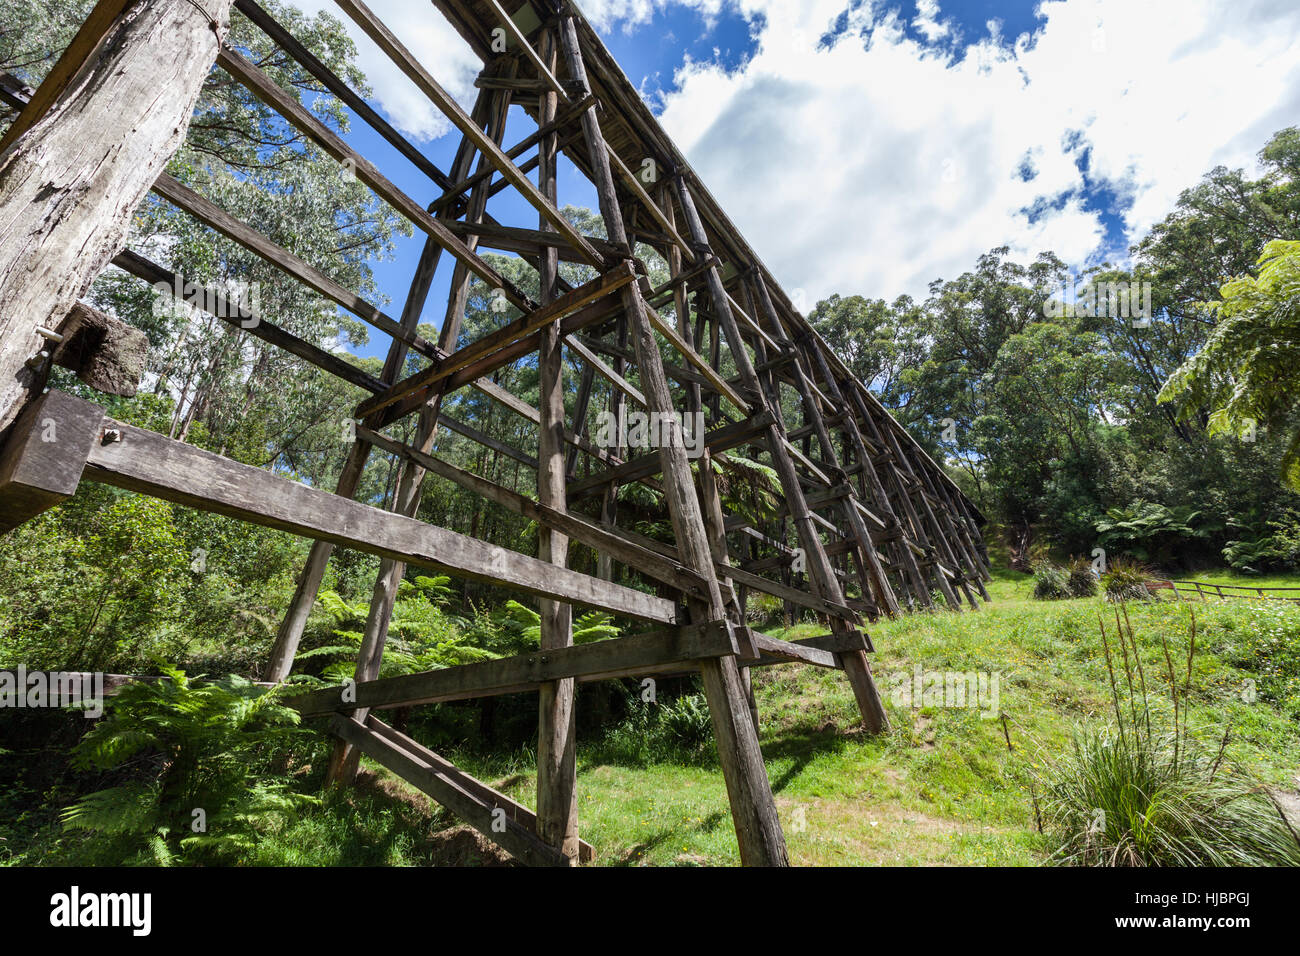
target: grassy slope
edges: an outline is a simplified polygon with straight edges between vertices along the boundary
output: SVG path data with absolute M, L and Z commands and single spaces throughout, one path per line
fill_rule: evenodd
M 756 681 L 764 753 L 795 864 L 1040 864 L 1051 850 L 1036 831 L 1029 787 L 1033 767 L 1065 748 L 1075 725 L 1109 719 L 1111 701 L 1097 617 L 1115 613 L 1099 599 L 1046 603 L 1030 600 L 1030 580 L 1008 572 L 992 585 L 993 602 L 978 613 L 917 615 L 872 627 L 876 669 L 894 729 L 876 740 L 856 732 L 853 698 L 839 673 L 794 665 L 765 668 Z M 1192 727 L 1214 749 L 1229 723 L 1234 728 L 1227 754 L 1235 772 L 1252 774 L 1273 785 L 1295 787 L 1300 766 L 1300 690 L 1295 663 L 1300 655 L 1300 609 L 1243 602 L 1197 604 L 1167 602 L 1129 608 L 1156 709 L 1169 709 L 1161 633 L 1167 637 L 1176 662 L 1186 654 L 1191 613 L 1196 612 L 1199 650 L 1194 668 Z M 609 756 L 609 748 L 589 745 L 580 752 L 579 802 L 582 832 L 597 848 L 599 865 L 738 863 L 723 783 L 711 754 L 649 764 Z M 382 773 L 360 797 L 332 798 L 328 810 L 303 820 L 264 845 L 261 863 L 366 863 L 487 862 L 464 833 L 428 834 L 454 826 L 451 818 Z M 911 675 L 915 666 L 938 671 L 981 670 L 999 674 L 1000 701 L 1014 749 L 1008 750 L 1002 723 L 971 709 L 901 707 L 891 699 L 895 675 Z M 448 754 L 531 806 L 534 783 L 527 753 L 488 762 L 465 755 Z M 1252 705 L 1243 701 L 1244 680 L 1254 677 L 1263 696 Z M 784 636 L 816 633 L 816 625 L 800 625 Z

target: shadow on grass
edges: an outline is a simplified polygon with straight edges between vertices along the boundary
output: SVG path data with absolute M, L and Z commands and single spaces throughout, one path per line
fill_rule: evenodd
M 641 841 L 628 848 L 618 860 L 609 865 L 620 867 L 629 867 L 638 865 L 641 859 L 651 851 L 674 840 L 679 840 L 682 835 L 688 833 L 711 833 L 727 820 L 728 814 L 720 811 L 716 811 L 693 825 L 662 829 L 647 839 Z M 677 860 L 678 865 L 695 865 L 695 861 Z

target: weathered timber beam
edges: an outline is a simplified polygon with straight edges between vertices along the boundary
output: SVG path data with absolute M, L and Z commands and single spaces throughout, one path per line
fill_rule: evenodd
M 634 351 L 590 336 L 582 336 L 582 343 L 592 350 L 635 364 L 636 356 Z M 713 390 L 708 379 L 691 370 L 665 361 L 663 365 L 666 374 L 680 385 L 696 385 Z
M 834 669 L 840 667 L 836 655 L 830 651 L 806 644 L 782 640 L 751 630 L 750 637 L 753 645 L 762 655 L 787 661 L 796 661 L 821 667 Z
M 0 450 L 0 534 L 6 533 L 71 496 L 76 491 L 92 446 L 100 439 L 103 410 L 98 405 L 52 390 L 29 403 L 12 427 Z
M 359 708 L 380 709 L 533 691 L 543 682 L 566 678 L 603 680 L 644 669 L 736 654 L 737 650 L 728 626 L 721 622 L 690 625 L 561 648 L 536 651 L 510 657 L 317 690 L 284 701 L 305 716 L 347 712 Z
M 577 335 L 564 339 L 569 348 L 580 356 L 584 361 L 598 372 L 610 383 L 625 395 L 643 407 L 647 405 L 646 399 L 642 392 L 611 368 L 590 349 L 586 347 Z
M 368 160 L 352 148 L 297 101 L 286 93 L 265 74 L 233 50 L 223 46 L 218 55 L 218 64 L 266 104 L 274 109 L 292 125 L 308 136 L 328 154 L 341 163 L 348 163 L 357 177 L 381 198 L 423 231 L 440 246 L 491 287 L 501 289 L 510 303 L 525 311 L 531 311 L 536 305 L 524 293 L 501 275 L 450 231 L 447 226 L 389 180 Z M 484 133 L 485 142 L 494 143 Z
M 645 620 L 675 624 L 679 615 L 675 603 L 564 569 L 447 530 L 333 495 L 136 427 L 105 419 L 104 426 L 117 434 L 118 440 L 91 447 L 84 478 L 208 511 L 432 569 L 455 576 L 607 610 Z
M 59 98 L 73 83 L 82 70 L 86 62 L 118 26 L 122 17 L 135 4 L 137 0 L 99 0 L 34 94 L 0 140 L 1 154 L 24 133 L 46 116 Z
M 487 378 L 480 378 L 471 383 L 473 388 L 536 425 L 540 425 L 540 411 Z M 569 445 L 603 462 L 610 467 L 622 464 L 623 460 L 594 445 L 585 438 L 566 427 L 563 431 L 563 439 Z
M 134 396 L 145 371 L 149 342 L 145 333 L 112 316 L 79 301 L 55 330 L 61 338 L 51 351 L 50 360 L 53 364 L 74 371 L 79 379 L 91 388 L 102 393 L 128 397 Z
M 360 404 L 356 412 L 357 418 L 365 417 L 407 397 L 421 392 L 471 363 L 506 347 L 545 326 L 626 285 L 636 278 L 630 262 L 623 261 L 599 277 L 436 361 L 432 366 L 397 383 L 383 393 Z
M 539 350 L 541 331 L 536 331 L 480 358 L 448 377 L 444 383 L 420 389 L 381 410 L 372 423 L 378 429 L 386 426 L 425 405 L 429 395 L 435 388 L 446 394 L 466 385 L 473 385 L 495 370 Z M 560 320 L 560 334 L 566 335 L 605 320 L 620 308 L 617 301 L 606 299 L 595 301 Z
M 484 447 L 488 448 L 517 462 L 534 471 L 538 468 L 538 460 L 533 456 L 505 442 L 499 440 L 443 411 L 439 415 L 439 422 L 448 429 L 457 433 Z
M 235 0 L 235 7 L 265 33 L 279 46 L 422 172 L 444 190 L 451 185 L 449 177 L 376 112 L 365 99 L 349 87 L 265 10 L 252 0 Z
M 209 287 L 199 287 L 192 298 L 181 298 L 184 302 L 198 306 L 227 324 L 241 329 L 250 335 L 299 357 L 316 367 L 367 391 L 377 393 L 387 388 L 383 382 L 339 355 L 320 348 L 271 323 L 239 303 L 231 302 L 222 291 Z M 175 273 L 130 250 L 124 250 L 112 260 L 112 264 L 174 296 L 183 286 L 181 278 Z
M 601 491 L 611 482 L 623 484 L 659 473 L 662 467 L 658 455 L 651 453 L 631 460 L 622 465 L 569 484 L 567 491 L 571 502 Z M 751 418 L 706 433 L 702 443 L 712 451 L 724 451 L 752 440 L 771 424 L 772 419 L 769 413 L 761 412 Z
M 683 592 L 701 591 L 703 584 L 701 577 L 676 561 L 612 533 L 582 516 L 539 505 L 536 500 L 364 427 L 357 426 L 357 436 L 390 453 L 410 459 L 426 469 L 498 504 L 515 513 L 565 534 L 594 549 L 612 554 L 615 558 L 649 577 L 659 580 Z
M 472 236 L 477 237 L 479 246 L 517 253 L 535 255 L 545 248 L 554 248 L 562 261 L 586 264 L 586 258 L 557 233 L 542 230 L 500 225 L 494 222 L 468 222 L 448 221 L 447 230 L 459 237 Z M 618 252 L 607 241 L 593 237 L 587 237 L 590 242 L 609 258 L 618 259 Z
M 420 751 L 402 746 L 351 718 L 335 714 L 330 723 L 331 731 L 357 749 L 420 789 L 499 845 L 522 863 L 535 866 L 566 866 L 570 863 L 565 856 L 546 844 L 524 826 L 505 815 L 494 814 L 495 806 L 423 757 Z
M 849 622 L 856 625 L 862 623 L 857 614 L 849 606 L 823 599 L 799 589 L 772 581 L 746 570 L 733 566 L 726 570 L 736 583 L 781 598 L 799 606 L 808 608 Z
M 588 96 L 578 103 L 572 104 L 560 111 L 552 122 L 543 125 L 537 130 L 506 151 L 505 155 L 513 160 L 537 144 L 547 135 L 572 124 L 581 113 L 597 103 L 594 97 Z M 430 204 L 429 211 L 435 214 L 453 205 L 469 190 L 479 183 L 496 175 L 497 171 L 490 163 L 467 177 L 445 187 L 444 195 Z M 529 172 L 539 162 L 535 157 L 519 167 L 521 172 Z M 510 184 L 506 181 L 501 180 L 504 189 Z
M 653 327 L 691 364 L 700 372 L 714 390 L 725 397 L 744 415 L 751 415 L 752 408 L 751 403 L 741 396 L 711 364 L 685 341 L 676 330 L 656 311 L 643 303 L 645 314 Z
M 186 0 L 137 0 L 131 5 L 101 0 L 91 15 L 95 23 L 79 33 L 8 131 L 0 157 L 0 321 L 0 435 L 12 424 L 24 405 L 39 394 L 45 378 L 44 369 L 27 363 L 44 346 L 39 328 L 53 329 L 86 293 L 95 277 L 124 244 L 132 216 L 157 174 L 182 142 L 197 99 L 227 25 L 230 0 L 208 0 L 205 8 Z
M 524 199 L 532 205 L 576 248 L 583 252 L 589 264 L 603 269 L 606 261 L 518 167 L 508 158 L 497 144 L 466 114 L 453 97 L 445 91 L 388 28 L 359 0 L 336 0 L 339 6 L 376 44 L 393 62 L 475 146 L 481 153 L 519 192 Z
M 435 346 L 421 337 L 403 330 L 399 323 L 357 294 L 348 289 L 296 255 L 240 221 L 211 201 L 185 186 L 164 172 L 155 181 L 153 191 L 171 203 L 291 276 L 391 337 L 403 341 L 429 358 L 438 355 Z
M 536 816 L 531 810 L 470 775 L 446 759 L 381 721 L 373 715 L 369 715 L 365 723 L 366 727 L 396 746 L 417 757 L 431 768 L 496 810 L 503 811 L 507 819 L 514 821 L 535 835 L 537 831 Z M 589 862 L 595 858 L 594 847 L 586 841 L 579 841 L 579 862 Z

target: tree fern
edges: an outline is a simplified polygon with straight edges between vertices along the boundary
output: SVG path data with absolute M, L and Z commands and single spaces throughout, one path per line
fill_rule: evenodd
M 67 830 L 92 833 L 105 838 L 132 837 L 131 844 L 141 848 L 131 862 L 161 865 L 180 859 L 217 861 L 251 845 L 258 832 L 276 824 L 291 809 L 315 800 L 292 792 L 286 780 L 258 776 L 299 734 L 299 714 L 277 702 L 278 688 L 266 690 L 243 678 L 232 676 L 219 681 L 196 683 L 180 670 L 164 668 L 165 681 L 131 683 L 105 704 L 110 715 L 94 727 L 73 750 L 72 765 L 81 770 L 125 770 L 140 758 L 153 757 L 150 776 L 91 793 L 63 811 L 62 820 Z M 197 818 L 206 821 L 206 832 L 194 832 Z

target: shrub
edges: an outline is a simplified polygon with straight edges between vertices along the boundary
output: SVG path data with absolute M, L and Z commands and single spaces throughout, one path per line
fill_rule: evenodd
M 1055 840 L 1054 862 L 1070 865 L 1119 866 L 1247 866 L 1300 864 L 1300 842 L 1266 792 L 1238 774 L 1221 773 L 1228 736 L 1226 731 L 1215 754 L 1205 751 L 1187 732 L 1186 715 L 1195 646 L 1195 620 L 1184 674 L 1177 676 L 1167 642 L 1161 637 L 1174 707 L 1172 725 L 1162 727 L 1152 716 L 1132 626 L 1117 627 L 1118 651 L 1113 650 L 1102 624 L 1102 639 L 1111 686 L 1115 723 L 1103 729 L 1076 733 L 1071 750 L 1059 759 L 1049 761 L 1035 783 L 1043 788 L 1039 807 L 1047 831 Z M 1128 689 L 1121 695 L 1121 679 Z
M 693 694 L 680 697 L 672 703 L 663 707 L 660 718 L 666 731 L 671 738 L 688 747 L 698 747 L 711 740 L 713 731 L 709 710 L 703 694 Z
M 783 609 L 783 601 L 778 597 L 760 592 L 751 591 L 748 596 L 746 607 L 746 622 L 752 625 L 762 624 L 780 616 Z
M 1069 597 L 1069 577 L 1064 569 L 1048 559 L 1043 559 L 1035 564 L 1034 569 L 1035 584 L 1033 594 L 1034 598 L 1041 600 L 1057 600 Z
M 275 702 L 278 689 L 266 690 L 239 676 L 196 685 L 181 671 L 164 668 L 166 681 L 132 683 L 106 703 L 111 715 L 91 730 L 73 750 L 73 766 L 82 770 L 116 771 L 121 784 L 89 794 L 62 812 L 65 830 L 88 831 L 102 838 L 99 853 L 116 855 L 116 862 L 162 866 L 175 862 L 238 862 L 255 846 L 259 832 L 282 824 L 289 812 L 318 800 L 292 791 L 286 779 L 272 773 L 272 762 L 298 734 L 298 713 Z
M 1152 577 L 1153 572 L 1139 561 L 1123 556 L 1109 560 L 1106 571 L 1102 576 L 1101 581 L 1107 600 L 1114 602 L 1122 602 L 1128 600 L 1149 600 L 1151 595 L 1146 586 L 1146 582 Z
M 1086 557 L 1072 558 L 1068 566 L 1068 573 L 1067 590 L 1072 598 L 1083 598 L 1096 596 L 1098 589 L 1098 579 L 1093 571 L 1091 563 Z

